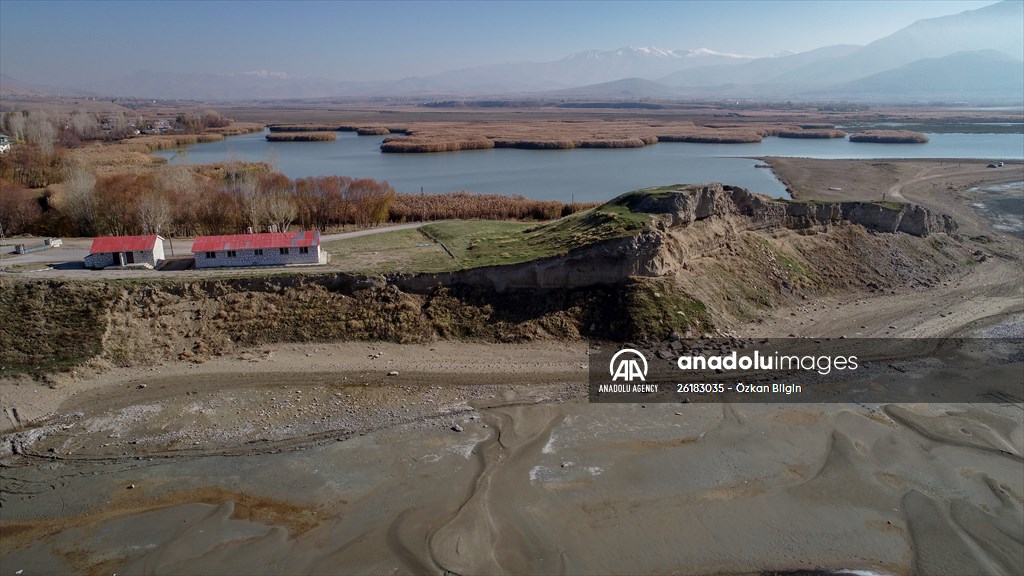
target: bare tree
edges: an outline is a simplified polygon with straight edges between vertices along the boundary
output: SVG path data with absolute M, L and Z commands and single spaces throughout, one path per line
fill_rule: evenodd
M 80 164 L 73 164 L 66 167 L 65 189 L 59 203 L 59 209 L 75 222 L 79 235 L 89 235 L 95 232 L 98 209 L 95 192 L 96 178 L 90 171 Z
M 282 194 L 271 194 L 264 197 L 263 204 L 266 214 L 271 223 L 276 226 L 278 232 L 287 232 L 290 225 L 298 216 L 298 209 L 295 203 L 289 198 Z
M 7 114 L 5 121 L 6 129 L 14 140 L 24 140 L 25 136 L 26 116 L 21 112 L 11 112 Z
M 26 123 L 25 132 L 26 136 L 29 141 L 37 144 L 46 157 L 52 156 L 57 136 L 57 131 L 50 119 L 48 115 L 42 112 L 31 112 Z
M 163 228 L 171 221 L 173 212 L 171 204 L 165 195 L 157 190 L 146 191 L 141 197 L 138 209 L 139 222 L 142 227 L 144 233 L 160 234 Z
M 265 212 L 263 199 L 258 192 L 258 180 L 255 174 L 250 171 L 244 171 L 237 180 L 237 194 L 239 195 L 247 223 L 251 227 L 254 232 L 259 232 L 264 213 Z
M 80 110 L 76 110 L 71 115 L 69 119 L 69 124 L 79 138 L 93 137 L 97 127 L 97 122 L 95 116 L 87 112 Z

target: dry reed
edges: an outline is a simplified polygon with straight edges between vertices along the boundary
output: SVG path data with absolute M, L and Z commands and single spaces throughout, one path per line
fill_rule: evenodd
M 907 130 L 869 130 L 850 134 L 849 141 L 854 142 L 877 143 L 926 143 L 930 140 L 924 134 Z

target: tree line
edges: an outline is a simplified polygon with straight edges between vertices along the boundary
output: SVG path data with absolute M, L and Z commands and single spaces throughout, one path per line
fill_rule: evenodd
M 323 230 L 352 226 L 367 227 L 385 222 L 397 194 L 390 184 L 369 179 L 356 179 L 340 176 L 292 179 L 282 174 L 240 162 L 227 164 L 221 178 L 205 178 L 184 165 L 168 165 L 150 173 L 97 176 L 81 165 L 70 165 L 65 168 L 63 182 L 41 193 L 9 180 L 0 180 L 0 221 L 8 235 L 23 233 L 60 236 L 128 235 L 155 233 L 172 236 L 187 236 L 288 230 L 294 227 Z
M 466 193 L 438 194 L 398 194 L 388 182 L 339 176 L 323 176 L 292 179 L 264 165 L 235 161 L 212 167 L 197 167 L 180 164 L 167 164 L 154 171 L 138 174 L 124 173 L 98 176 L 85 166 L 69 162 L 50 167 L 58 183 L 37 190 L 0 172 L 0 222 L 6 235 L 23 234 L 46 236 L 82 236 L 159 234 L 170 237 L 288 230 L 295 228 L 329 231 L 353 226 L 363 228 L 390 222 L 453 219 L 492 219 L 551 220 L 594 205 L 530 199 L 524 197 Z

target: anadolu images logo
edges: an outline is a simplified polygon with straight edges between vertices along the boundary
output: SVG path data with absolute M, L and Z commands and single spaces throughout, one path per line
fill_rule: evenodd
M 609 363 L 609 373 L 612 377 L 613 383 L 621 378 L 624 382 L 632 382 L 635 378 L 644 381 L 648 370 L 648 363 L 644 355 L 635 349 L 625 348 L 614 354 Z

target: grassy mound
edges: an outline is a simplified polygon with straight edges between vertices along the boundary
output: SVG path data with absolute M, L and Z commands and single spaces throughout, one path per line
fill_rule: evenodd
M 624 195 L 605 204 L 542 224 L 512 221 L 458 220 L 435 223 L 413 230 L 403 230 L 366 237 L 324 243 L 324 249 L 332 254 L 334 262 L 353 272 L 405 271 L 410 272 L 440 272 L 495 265 L 516 264 L 565 254 L 572 250 L 605 241 L 633 236 L 650 225 L 650 215 L 632 212 L 629 206 L 629 195 Z

